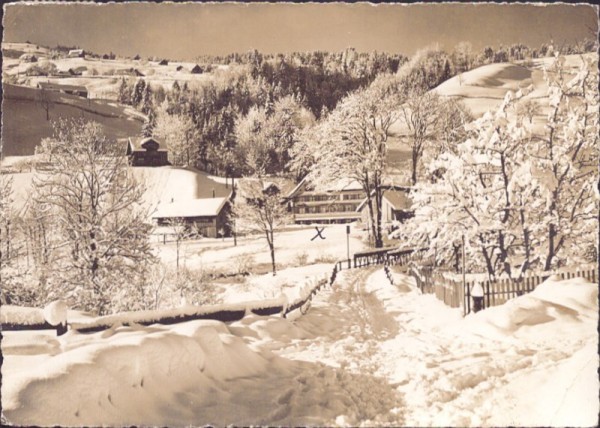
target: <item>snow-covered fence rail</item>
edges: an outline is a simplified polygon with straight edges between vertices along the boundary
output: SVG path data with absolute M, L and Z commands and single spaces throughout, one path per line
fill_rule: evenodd
M 119 326 L 132 325 L 148 326 L 154 324 L 168 325 L 203 319 L 231 322 L 240 320 L 250 313 L 262 316 L 276 315 L 280 314 L 284 317 L 292 311 L 306 307 L 316 293 L 329 282 L 327 278 L 310 280 L 303 288 L 300 297 L 290 303 L 285 296 L 274 299 L 223 305 L 207 306 L 188 306 L 180 308 L 164 310 L 151 310 L 124 312 L 95 318 L 89 321 L 67 322 L 66 315 L 66 306 L 61 307 L 62 316 L 57 318 L 55 304 L 48 305 L 45 309 L 20 307 L 8 305 L 2 306 L 2 330 L 10 331 L 27 330 L 56 330 L 58 335 L 64 334 L 68 328 L 83 333 L 91 333 L 115 328 Z
M 434 269 L 432 266 L 420 267 L 412 265 L 409 274 L 415 278 L 418 286 L 423 293 L 432 293 L 447 305 L 454 308 L 462 307 L 465 314 L 469 313 L 472 308 L 472 298 L 471 293 L 475 284 L 480 284 L 483 290 L 483 307 L 490 307 L 500 305 L 511 299 L 532 291 L 549 277 L 555 275 L 561 280 L 580 277 L 595 283 L 598 279 L 598 267 L 566 269 L 549 272 L 528 273 L 519 280 L 515 281 L 508 278 L 502 278 L 491 282 L 485 274 L 465 274 L 465 282 L 463 287 L 462 275 Z
M 0 316 L 2 331 L 46 330 L 55 330 L 57 335 L 62 335 L 67 331 L 66 312 L 66 305 L 61 302 L 52 302 L 43 309 L 37 308 L 22 307 L 11 305 L 2 305 L 0 312 Z

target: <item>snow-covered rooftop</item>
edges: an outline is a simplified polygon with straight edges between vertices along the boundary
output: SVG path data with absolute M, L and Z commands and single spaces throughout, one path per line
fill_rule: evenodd
M 219 197 L 208 198 L 185 200 L 162 203 L 159 204 L 156 211 L 152 217 L 153 219 L 162 218 L 170 218 L 203 217 L 209 217 L 218 215 L 229 198 Z

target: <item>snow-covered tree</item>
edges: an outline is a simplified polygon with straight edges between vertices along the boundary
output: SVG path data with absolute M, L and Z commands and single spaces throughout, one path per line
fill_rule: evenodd
M 121 78 L 117 92 L 117 101 L 122 104 L 125 104 L 130 105 L 131 103 L 131 89 L 129 84 L 128 86 L 128 82 L 124 79 L 126 78 Z
M 378 248 L 383 246 L 381 223 L 381 212 L 383 187 L 386 176 L 387 154 L 387 144 L 391 126 L 399 117 L 399 103 L 398 80 L 390 75 L 380 76 L 369 88 L 351 94 L 342 100 L 333 112 L 329 114 L 325 120 L 320 123 L 318 132 L 319 138 L 312 142 L 311 151 L 314 155 L 315 163 L 310 167 L 308 178 L 317 188 L 329 188 L 345 180 L 355 180 L 360 183 L 367 196 L 367 204 L 374 243 Z
M 61 120 L 54 124 L 54 138 L 59 144 L 48 145 L 52 151 L 52 159 L 47 171 L 37 173 L 34 180 L 34 199 L 49 207 L 54 218 L 58 234 L 63 244 L 62 257 L 51 274 L 61 281 L 66 296 L 73 298 L 78 307 L 88 310 L 95 310 L 102 314 L 110 311 L 116 291 L 142 280 L 145 267 L 153 258 L 149 244 L 150 225 L 146 223 L 147 216 L 142 206 L 143 187 L 134 180 L 129 169 L 127 160 L 119 146 L 105 137 L 99 124 L 80 120 Z
M 549 112 L 547 126 L 541 130 L 519 117 L 519 110 L 514 108 L 529 90 L 508 93 L 497 112 L 486 114 L 469 127 L 470 136 L 454 150 L 443 153 L 429 164 L 430 170 L 441 172 L 433 183 L 418 183 L 413 192 L 415 216 L 407 228 L 410 245 L 428 246 L 440 261 L 448 261 L 456 250 L 455 241 L 465 235 L 468 265 L 474 270 L 485 269 L 492 278 L 502 273 L 517 280 L 529 269 L 549 270 L 567 263 L 580 263 L 589 247 L 596 246 L 597 231 L 598 195 L 594 192 L 598 159 L 598 106 L 597 71 L 592 63 L 585 61 L 577 72 L 567 78 L 563 61 L 559 57 L 554 66 L 546 74 L 549 87 Z
M 141 104 L 144 97 L 145 87 L 146 89 L 146 83 L 144 79 L 138 79 L 133 88 L 131 96 L 131 102 L 133 106 L 137 107 Z
M 574 76 L 566 71 L 565 58 L 558 56 L 549 69 L 545 70 L 545 78 L 548 84 L 549 105 L 550 109 L 545 132 L 532 140 L 530 154 L 533 160 L 533 176 L 539 184 L 540 197 L 545 201 L 543 215 L 540 222 L 544 229 L 540 237 L 540 241 L 544 254 L 543 266 L 545 270 L 564 263 L 576 262 L 586 246 L 597 246 L 597 229 L 598 195 L 595 191 L 597 182 L 598 152 L 600 134 L 599 119 L 598 67 L 597 58 L 582 58 L 581 63 Z
M 238 181 L 238 185 L 236 191 L 235 202 L 232 206 L 231 220 L 238 232 L 244 232 L 257 233 L 265 236 L 270 252 L 273 275 L 276 275 L 275 246 L 275 232 L 290 221 L 290 216 L 285 205 L 282 200 L 279 188 L 274 184 L 260 177 L 256 177 Z
M 182 114 L 170 113 L 167 102 L 163 102 L 159 107 L 156 114 L 155 124 L 153 130 L 153 136 L 160 139 L 165 142 L 169 152 L 170 161 L 175 165 L 182 166 L 195 166 L 198 161 L 198 153 L 199 147 L 196 135 L 196 129 L 190 117 Z
M 153 103 L 152 90 L 150 86 L 150 84 L 146 84 L 144 88 L 143 95 L 140 103 L 140 107 L 141 111 L 145 114 L 149 114 L 153 107 Z
M 474 60 L 471 43 L 462 41 L 456 45 L 452 54 L 452 58 L 454 65 L 455 70 L 457 74 L 460 74 L 471 69 L 473 64 Z
M 239 149 L 246 155 L 250 174 L 270 174 L 288 172 L 288 164 L 291 158 L 291 152 L 299 137 L 301 130 L 315 121 L 313 115 L 307 110 L 292 96 L 287 96 L 265 107 L 252 107 L 247 115 L 237 121 L 235 134 Z
M 411 179 L 413 185 L 417 183 L 418 177 L 419 162 L 423 156 L 426 146 L 431 144 L 437 137 L 438 130 L 439 112 L 441 102 L 438 95 L 434 92 L 424 92 L 419 88 L 413 88 L 408 90 L 408 95 L 401 107 L 402 119 L 408 131 L 408 141 L 411 152 Z
M 12 178 L 7 178 L 5 174 L 0 177 L 0 267 L 4 266 L 11 258 L 11 240 L 13 220 L 13 211 L 12 206 L 13 200 L 12 193 Z

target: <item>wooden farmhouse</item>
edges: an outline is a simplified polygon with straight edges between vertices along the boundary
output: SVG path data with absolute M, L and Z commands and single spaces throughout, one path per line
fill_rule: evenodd
M 356 181 L 348 181 L 326 191 L 316 191 L 306 180 L 302 180 L 292 191 L 288 193 L 286 198 L 296 224 L 324 223 L 328 224 L 333 223 L 346 223 L 359 220 L 361 216 L 357 209 L 366 196 L 361 186 Z
M 231 236 L 231 230 L 228 223 L 228 218 L 230 210 L 229 197 L 215 197 L 211 198 L 195 199 L 179 201 L 173 201 L 159 204 L 156 211 L 152 217 L 158 226 L 170 226 L 183 223 L 191 230 L 198 231 L 202 236 L 211 238 L 226 237 Z
M 84 98 L 88 98 L 88 91 L 85 86 L 73 85 L 65 85 L 46 82 L 40 82 L 37 84 L 37 88 L 49 91 L 58 92 L 79 96 Z
M 129 138 L 127 141 L 126 154 L 129 158 L 131 165 L 135 167 L 152 167 L 165 166 L 170 164 L 168 160 L 168 153 L 165 148 L 161 148 L 159 143 L 153 138 L 150 137 L 146 138 Z
M 399 187 L 393 188 L 389 187 L 383 192 L 382 201 L 382 224 L 390 224 L 394 221 L 404 222 L 404 221 L 413 216 L 412 203 L 408 195 L 410 189 L 405 187 Z M 357 209 L 360 214 L 361 222 L 364 224 L 368 224 L 369 220 L 369 215 L 366 197 L 360 204 Z M 376 210 L 374 214 L 376 215 Z

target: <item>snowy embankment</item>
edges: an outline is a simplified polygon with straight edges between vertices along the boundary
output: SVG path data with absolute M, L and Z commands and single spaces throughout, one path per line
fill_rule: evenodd
M 6 332 L 1 346 L 4 356 L 2 394 L 3 411 L 9 421 L 20 424 L 101 425 L 179 425 L 228 424 L 315 425 L 494 426 L 517 425 L 568 426 L 595 425 L 598 416 L 597 287 L 583 280 L 547 281 L 533 292 L 502 305 L 462 318 L 460 310 L 447 308 L 432 295 L 422 295 L 409 277 L 397 273 L 392 287 L 380 268 L 343 271 L 333 288 L 317 293 L 307 314 L 295 320 L 251 315 L 230 325 L 215 321 L 195 321 L 169 326 L 127 327 L 86 335 L 70 332 L 61 337 L 31 332 Z

